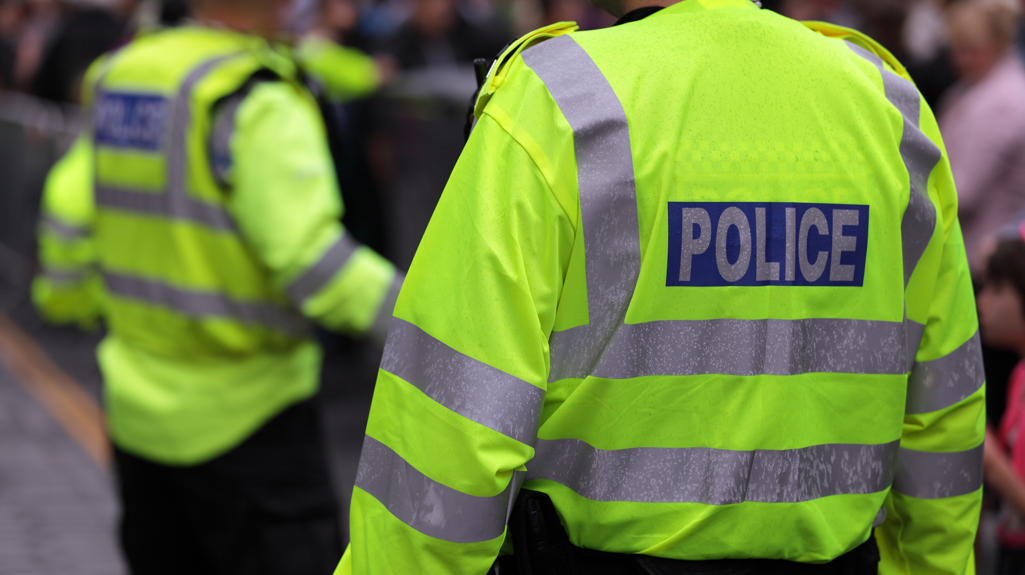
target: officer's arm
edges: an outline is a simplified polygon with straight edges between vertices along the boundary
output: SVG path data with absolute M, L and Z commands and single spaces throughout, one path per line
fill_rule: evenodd
M 887 519 L 877 533 L 883 558 L 879 573 L 924 575 L 974 573 L 972 553 L 981 504 L 982 447 L 985 431 L 985 386 L 972 284 L 957 216 L 957 197 L 945 151 L 931 174 L 928 185 L 930 199 L 937 212 L 935 231 L 909 282 L 906 299 L 910 334 L 923 333 L 909 382 L 898 472 L 886 505 Z M 921 130 L 942 151 L 942 141 L 932 113 L 922 101 Z
M 92 190 L 93 176 L 91 141 L 86 137 L 81 137 L 70 150 L 51 170 L 46 181 L 43 195 L 38 235 L 39 243 L 40 272 L 34 281 L 32 289 L 33 300 L 43 316 L 51 322 L 62 324 L 76 324 L 85 329 L 94 326 L 100 316 L 102 301 L 102 281 L 96 270 L 96 254 L 92 232 L 95 209 Z
M 329 96 L 334 100 L 344 102 L 368 96 L 382 84 L 382 73 L 377 61 L 359 50 L 342 46 L 326 38 L 310 37 L 302 42 L 296 54 L 306 70 L 323 83 Z
M 398 302 L 378 379 L 351 507 L 351 544 L 336 573 L 408 574 L 415 573 L 480 575 L 490 568 L 503 542 L 508 509 L 522 471 L 532 454 L 548 375 L 548 336 L 551 332 L 574 237 L 573 224 L 532 156 L 489 115 L 483 116 L 454 170 L 417 253 Z
M 402 277 L 392 265 L 372 250 L 356 242 L 340 223 L 342 205 L 321 119 L 314 103 L 293 86 L 280 82 L 259 83 L 233 112 L 234 133 L 229 137 L 232 168 L 226 172 L 231 188 L 229 207 L 249 245 L 270 270 L 276 282 L 303 313 L 328 328 L 355 334 L 366 334 L 382 345 Z

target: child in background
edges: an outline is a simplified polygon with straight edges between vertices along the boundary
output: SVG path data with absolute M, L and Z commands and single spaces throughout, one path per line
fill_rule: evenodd
M 997 433 L 987 429 L 984 469 L 986 483 L 1003 497 L 1007 505 L 998 533 L 1001 547 L 998 574 L 1003 575 L 1016 575 L 1025 573 L 1025 437 L 1021 434 L 1025 423 L 1025 360 L 1014 369 L 1008 386 L 1007 407 Z M 990 346 L 1012 350 L 1025 356 L 1025 239 L 1025 233 L 1020 233 L 1018 237 L 1001 241 L 989 257 L 985 271 L 985 285 L 977 298 L 982 337 Z M 1019 231 L 1025 232 L 1025 225 Z

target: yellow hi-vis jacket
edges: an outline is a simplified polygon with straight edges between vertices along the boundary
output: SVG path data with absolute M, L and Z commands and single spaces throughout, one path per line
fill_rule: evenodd
M 57 321 L 89 323 L 102 314 L 110 331 L 99 351 L 112 439 L 122 449 L 165 464 L 189 465 L 208 460 L 230 449 L 287 406 L 316 393 L 321 353 L 311 337 L 311 320 L 337 330 L 383 339 L 402 277 L 387 261 L 352 239 L 339 223 L 342 207 L 323 127 L 316 104 L 295 78 L 294 65 L 259 38 L 222 30 L 186 26 L 145 36 L 94 65 L 86 84 L 91 114 L 89 131 L 51 173 L 44 195 L 40 243 L 43 271 L 35 283 L 35 299 L 44 314 Z
M 643 20 L 603 30 L 567 34 L 573 26 L 548 28 L 512 47 L 488 77 L 477 110 L 478 123 L 448 183 L 398 300 L 377 384 L 351 506 L 351 543 L 336 572 L 368 575 L 417 573 L 478 575 L 486 572 L 507 541 L 507 513 L 520 485 L 549 493 L 575 546 L 684 560 L 763 558 L 826 563 L 865 542 L 876 524 L 884 574 L 951 574 L 974 573 L 970 558 L 980 505 L 985 390 L 971 282 L 958 223 L 955 188 L 934 116 L 897 62 L 870 40 L 838 28 L 803 25 L 740 0 L 684 0 Z

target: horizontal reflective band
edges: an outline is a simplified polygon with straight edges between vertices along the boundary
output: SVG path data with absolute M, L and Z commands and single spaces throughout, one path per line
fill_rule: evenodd
M 908 373 L 904 322 L 892 322 L 839 319 L 761 320 L 718 319 L 714 320 L 670 320 L 624 325 L 592 372 L 560 373 L 561 377 L 585 377 L 589 375 L 613 379 L 623 379 L 647 376 L 680 376 L 715 374 L 744 376 L 765 375 L 797 375 L 807 373 L 888 374 L 895 375 Z M 573 341 L 565 338 L 553 341 L 552 345 L 564 345 Z
M 221 231 L 232 231 L 236 229 L 234 223 L 225 211 L 219 206 L 203 202 L 189 196 L 178 196 L 165 192 L 149 192 L 115 188 L 97 184 L 95 192 L 97 207 L 132 212 L 139 214 L 195 223 Z
M 367 334 L 370 341 L 379 347 L 384 347 L 386 342 L 392 319 L 395 306 L 405 278 L 405 275 L 400 272 L 396 271 L 396 274 L 382 303 L 375 318 L 374 322 Z
M 75 241 L 89 237 L 91 231 L 86 227 L 80 227 L 67 224 L 52 216 L 46 216 L 41 217 L 41 223 L 44 228 L 50 232 L 66 241 Z
M 187 316 L 198 319 L 213 318 L 221 318 L 230 319 L 245 324 L 258 325 L 292 335 L 306 335 L 309 331 L 309 324 L 306 319 L 293 310 L 281 307 L 270 303 L 242 302 L 231 299 L 224 294 L 189 290 L 156 281 L 107 272 L 103 272 L 106 290 L 111 294 L 128 299 L 140 300 L 147 303 L 166 307 Z
M 921 499 L 934 499 L 954 497 L 975 492 L 982 487 L 983 475 L 983 456 L 984 444 L 976 448 L 961 452 L 942 453 L 917 451 L 904 448 L 900 449 L 897 474 L 893 486 L 894 490 L 902 494 Z
M 315 295 L 328 284 L 345 265 L 360 246 L 349 234 L 345 233 L 336 240 L 327 250 L 320 259 L 289 285 L 286 291 L 289 296 L 297 305 L 301 305 L 307 300 Z
M 86 280 L 86 272 L 82 271 L 72 271 L 51 269 L 47 268 L 42 271 L 42 277 L 55 286 L 71 286 L 80 284 Z
M 394 317 L 381 365 L 382 369 L 399 377 L 416 387 L 433 400 L 460 415 L 528 445 L 533 445 L 535 438 L 545 392 L 540 388 L 461 353 L 429 335 L 414 324 Z
M 877 67 L 882 75 L 886 97 L 903 116 L 903 131 L 900 146 L 900 153 L 910 178 L 910 192 L 909 201 L 901 226 L 905 283 L 906 287 L 917 264 L 930 242 L 937 223 L 936 209 L 928 195 L 928 180 L 933 169 L 942 158 L 942 151 L 920 129 L 921 96 L 914 84 L 887 69 L 880 57 L 848 40 L 847 44 L 851 50 Z
M 355 485 L 375 498 L 397 518 L 410 527 L 428 536 L 454 543 L 473 543 L 493 540 L 503 535 L 512 485 L 498 495 L 491 497 L 478 497 L 465 494 L 426 477 L 384 444 L 367 435 L 363 445 Z
M 978 331 L 967 342 L 946 356 L 935 360 L 916 363 L 909 377 L 906 413 L 911 414 L 929 413 L 950 407 L 969 397 L 981 388 L 985 381 L 985 376 L 982 358 L 980 335 Z
M 746 502 L 795 503 L 836 495 L 877 493 L 890 487 L 896 468 L 899 441 L 878 445 L 822 445 L 790 450 L 735 451 L 706 448 L 639 448 L 619 450 L 599 450 L 577 439 L 538 440 L 534 459 L 527 464 L 529 480 L 551 480 L 566 486 L 581 496 L 596 501 L 611 501 L 724 505 Z

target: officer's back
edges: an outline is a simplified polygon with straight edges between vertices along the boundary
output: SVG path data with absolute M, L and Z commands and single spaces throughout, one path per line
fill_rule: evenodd
M 754 558 L 823 564 L 853 551 L 877 531 L 885 572 L 961 573 L 968 562 L 978 516 L 984 390 L 972 293 L 956 218 L 956 199 L 934 119 L 896 60 L 866 37 L 826 25 L 805 26 L 739 0 L 686 0 L 632 22 L 593 32 L 541 31 L 495 67 L 475 108 L 478 123 L 427 232 L 396 309 L 354 499 L 352 561 L 355 572 L 376 572 L 377 560 L 457 554 L 444 568 L 471 573 L 472 555 L 502 538 L 500 529 L 462 534 L 453 521 L 440 528 L 415 514 L 403 515 L 402 496 L 373 480 L 385 465 L 407 464 L 454 491 L 502 500 L 490 479 L 510 477 L 508 493 L 516 493 L 516 466 L 525 465 L 526 488 L 549 494 L 575 547 L 688 561 Z M 433 452 L 421 451 L 402 434 L 418 432 L 416 419 L 374 417 L 406 396 L 387 391 L 400 379 L 423 390 L 433 402 L 519 442 L 431 432 Z M 443 394 L 431 386 L 432 339 L 544 392 L 506 380 L 492 403 L 474 408 L 473 382 L 491 381 L 469 368 L 447 378 L 466 385 Z M 448 543 L 374 539 L 407 527 Z M 365 551 L 371 544 L 390 545 L 404 553 Z M 431 307 L 446 294 L 452 310 Z

